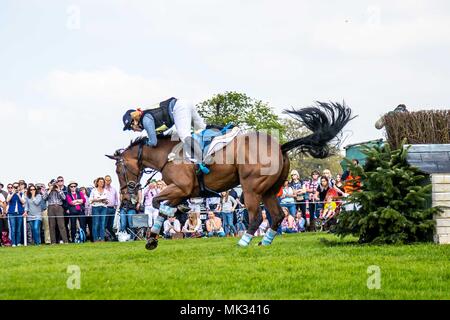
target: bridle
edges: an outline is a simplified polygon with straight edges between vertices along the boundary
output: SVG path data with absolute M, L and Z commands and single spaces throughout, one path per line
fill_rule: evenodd
M 150 184 L 151 180 L 158 172 L 162 173 L 168 162 L 167 159 L 163 166 L 159 170 L 155 169 L 149 169 L 144 167 L 142 162 L 143 150 L 143 144 L 139 144 L 138 153 L 138 173 L 134 172 L 128 168 L 122 155 L 126 149 L 122 149 L 117 152 L 116 164 L 120 164 L 122 170 L 121 171 L 126 183 L 123 187 L 120 188 L 120 192 L 123 194 L 127 194 L 129 195 L 136 194 L 136 190 L 141 190 L 145 188 Z M 153 173 L 146 183 L 143 187 L 139 184 L 142 177 L 143 173 L 149 174 Z M 128 172 L 135 176 L 137 180 L 128 180 Z M 127 191 L 123 192 L 124 189 L 127 189 Z

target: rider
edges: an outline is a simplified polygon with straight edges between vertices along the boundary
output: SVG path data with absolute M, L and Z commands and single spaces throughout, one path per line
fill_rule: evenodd
M 156 132 L 167 129 L 166 132 L 174 134 L 174 127 L 178 136 L 184 145 L 185 157 L 194 163 L 198 163 L 202 171 L 207 170 L 202 164 L 201 153 L 194 149 L 194 152 L 190 152 L 194 144 L 191 134 L 191 125 L 193 122 L 194 131 L 206 129 L 206 125 L 204 121 L 198 113 L 194 105 L 190 102 L 173 97 L 160 103 L 159 107 L 145 110 L 137 109 L 138 110 L 131 109 L 126 112 L 123 117 L 124 126 L 123 130 L 131 130 L 141 132 L 144 128 L 148 135 L 147 145 L 154 148 L 157 144 Z

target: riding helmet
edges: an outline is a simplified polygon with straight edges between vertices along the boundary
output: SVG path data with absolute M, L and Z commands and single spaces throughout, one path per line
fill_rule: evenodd
M 127 111 L 126 112 L 123 117 L 123 121 L 124 125 L 123 131 L 130 130 L 132 122 L 132 119 L 131 114 L 136 110 L 131 109 Z

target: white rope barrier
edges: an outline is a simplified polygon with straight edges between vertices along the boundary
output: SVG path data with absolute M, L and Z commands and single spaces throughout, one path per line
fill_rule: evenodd
M 123 214 L 119 212 L 121 211 L 117 211 L 113 214 L 109 214 L 95 215 L 94 214 L 88 215 L 84 214 L 82 215 L 78 215 L 68 214 L 61 216 L 49 216 L 48 214 L 40 217 L 41 219 L 45 217 L 50 219 L 51 218 L 68 218 L 73 217 L 71 218 L 80 217 L 101 217 L 120 216 L 124 215 L 125 216 L 133 216 L 139 214 L 152 215 L 145 213 L 137 213 L 129 214 L 127 213 Z M 311 205 L 318 204 L 323 204 L 328 203 L 325 201 L 303 201 L 299 202 L 294 202 L 282 204 L 280 202 L 280 206 L 283 207 L 284 205 L 301 204 L 307 204 Z M 19 215 L 13 215 L 7 214 L 6 217 L 9 218 L 24 218 L 25 223 L 27 216 Z M 216 212 L 222 212 L 224 211 L 219 211 L 211 209 L 212 210 L 204 210 L 196 211 L 194 212 L 207 213 L 211 211 Z M 350 202 L 343 200 L 332 200 L 342 205 L 350 203 Z M 28 215 L 28 218 L 34 218 L 39 219 L 39 217 L 32 215 Z M 235 211 L 240 211 L 247 209 L 245 208 L 235 209 Z M 126 211 L 137 211 L 134 209 L 123 209 Z M 264 205 L 262 204 L 259 206 L 264 207 Z

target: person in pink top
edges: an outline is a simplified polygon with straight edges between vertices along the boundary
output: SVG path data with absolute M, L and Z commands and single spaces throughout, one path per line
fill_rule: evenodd
M 153 206 L 152 202 L 154 197 L 160 193 L 160 189 L 157 188 L 156 180 L 152 180 L 148 186 L 148 187 L 144 189 L 143 198 L 144 196 L 144 204 L 145 212 L 148 216 L 148 224 L 150 228 L 153 226 L 154 222 L 158 216 L 159 214 L 159 210 L 153 207 Z
M 71 243 L 75 242 L 75 238 L 77 229 L 77 219 L 81 229 L 86 232 L 86 228 L 85 207 L 86 199 L 83 193 L 77 190 L 78 184 L 73 181 L 69 183 L 68 188 L 69 190 L 66 196 L 66 198 L 69 208 L 70 227 Z
M 118 193 L 115 189 L 111 184 L 112 180 L 111 176 L 107 175 L 106 174 L 105 178 L 105 190 L 107 191 L 107 195 L 108 203 L 106 217 L 105 225 L 106 229 L 109 233 L 110 237 L 110 240 L 118 240 L 113 229 L 114 223 L 114 218 L 116 214 L 116 211 L 119 205 L 119 197 Z

